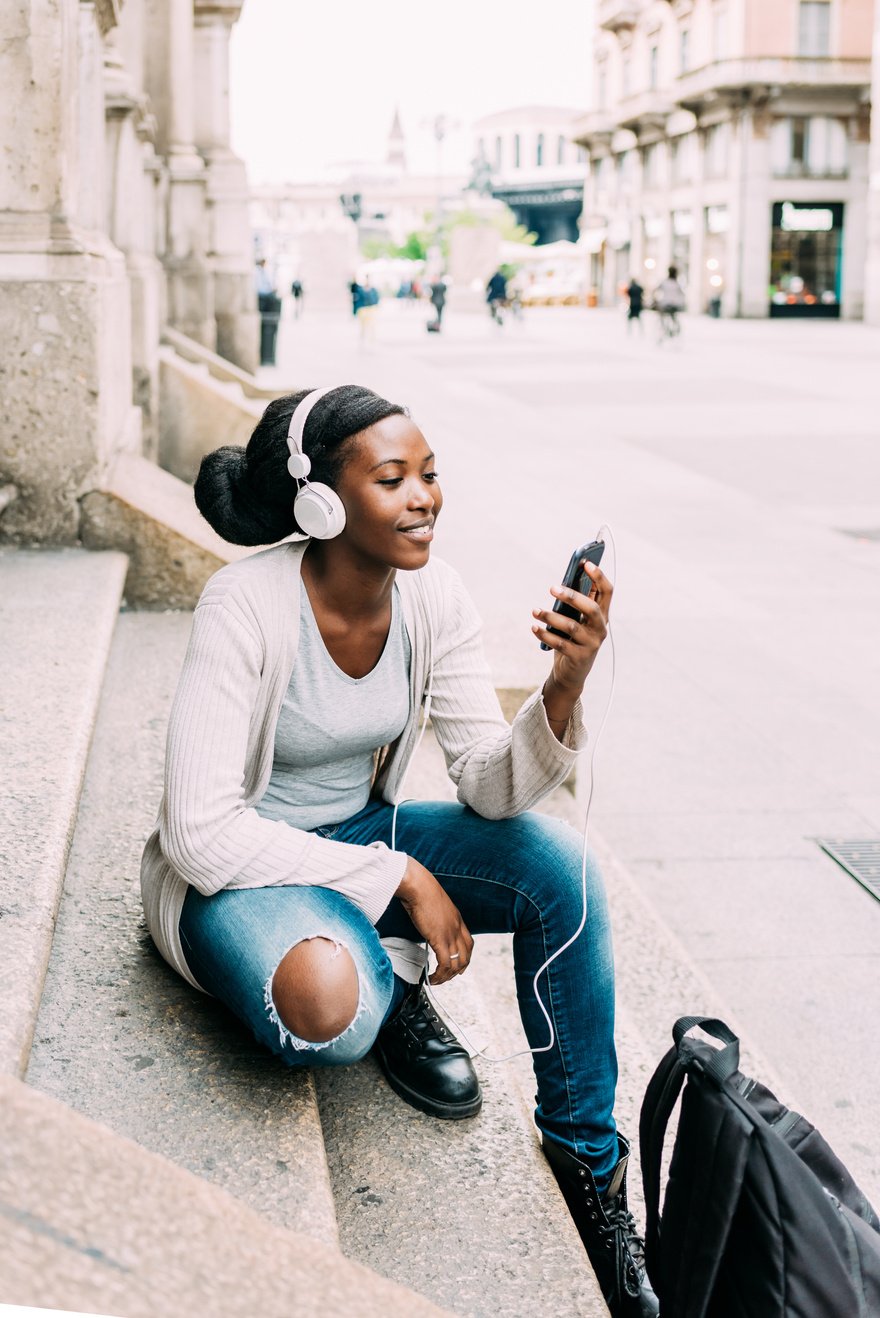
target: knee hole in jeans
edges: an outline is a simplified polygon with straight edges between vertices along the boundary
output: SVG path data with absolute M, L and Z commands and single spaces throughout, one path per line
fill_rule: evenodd
M 292 1035 L 309 1042 L 322 1043 L 335 1039 L 351 1025 L 357 1014 L 359 998 L 359 983 L 357 970 L 350 952 L 334 939 L 315 936 L 294 945 L 283 957 L 272 978 L 271 991 L 272 1004 L 281 1022 Z

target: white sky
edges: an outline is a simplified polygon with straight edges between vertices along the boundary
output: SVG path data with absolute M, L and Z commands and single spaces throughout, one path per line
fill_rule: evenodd
M 388 132 L 396 104 L 400 109 L 411 171 L 433 173 L 437 167 L 437 148 L 429 124 L 441 112 L 459 126 L 445 139 L 442 164 L 445 172 L 466 171 L 471 152 L 469 123 L 480 115 L 520 105 L 541 104 L 587 108 L 590 55 L 591 0 L 542 0 L 528 7 L 519 0 L 443 0 L 442 4 L 406 0 L 246 0 L 231 40 L 232 149 L 247 162 L 251 183 L 316 178 L 328 166 L 352 160 L 384 161 Z

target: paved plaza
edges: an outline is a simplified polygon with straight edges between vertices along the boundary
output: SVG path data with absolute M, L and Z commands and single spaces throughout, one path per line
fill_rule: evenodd
M 487 647 L 498 686 L 540 683 L 548 666 L 530 632 L 530 608 L 544 601 L 573 547 L 608 522 L 614 533 L 616 684 L 613 709 L 598 753 L 593 823 L 730 1007 L 732 1017 L 789 1088 L 781 1094 L 820 1125 L 875 1200 L 880 1198 L 880 1062 L 876 1043 L 880 1004 L 880 904 L 819 849 L 815 838 L 880 839 L 880 332 L 850 323 L 686 321 L 680 343 L 657 346 L 652 315 L 642 337 L 627 334 L 623 315 L 611 310 L 535 309 L 499 330 L 478 310 L 457 312 L 453 301 L 442 336 L 425 333 L 428 308 L 385 301 L 373 345 L 361 346 L 351 317 L 312 314 L 282 323 L 276 378 L 304 385 L 357 380 L 409 405 L 436 451 L 446 502 L 434 550 L 461 569 L 485 619 Z M 611 656 L 607 650 L 590 681 L 587 722 L 595 729 L 610 688 Z

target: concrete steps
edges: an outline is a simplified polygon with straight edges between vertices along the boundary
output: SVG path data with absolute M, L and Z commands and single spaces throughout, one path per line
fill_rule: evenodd
M 272 1231 L 308 1237 L 316 1250 L 337 1250 L 452 1312 L 468 1316 L 544 1313 L 598 1318 L 606 1312 L 576 1234 L 540 1151 L 531 1117 L 533 1083 L 529 1058 L 496 1067 L 477 1061 L 487 1097 L 482 1115 L 471 1123 L 436 1123 L 402 1104 L 387 1087 L 371 1058 L 345 1071 L 288 1072 L 262 1051 L 215 1002 L 194 993 L 158 959 L 143 929 L 138 890 L 139 854 L 160 796 L 166 721 L 190 627 L 189 613 L 122 612 L 109 648 L 113 619 L 108 594 L 99 623 L 84 617 L 81 650 L 110 652 L 105 671 L 92 675 L 86 725 L 97 716 L 48 973 L 30 992 L 31 1011 L 42 993 L 23 1102 L 38 1091 L 104 1127 L 107 1145 L 125 1165 L 133 1140 L 169 1176 L 195 1174 L 203 1196 L 228 1194 Z M 677 1015 L 720 1007 L 610 856 L 605 856 L 619 950 L 622 1080 L 618 1116 L 623 1130 L 635 1136 L 638 1100 Z M 470 974 L 445 991 L 443 999 L 474 1041 L 499 1056 L 524 1045 L 513 995 L 509 938 L 484 938 Z M 439 751 L 428 735 L 407 784 L 407 795 L 452 797 Z M 126 564 L 121 556 L 87 555 L 114 586 L 116 607 Z M 578 823 L 574 796 L 563 787 L 544 805 L 548 811 Z M 134 1289 L 119 1314 L 171 1311 L 138 1307 Z M 253 1313 L 243 1293 L 220 1313 Z M 90 736 L 81 731 L 77 741 L 80 777 Z M 18 643 L 25 673 L 29 641 L 22 631 Z M 76 707 L 75 684 L 56 703 Z M 51 745 L 50 727 L 42 727 L 42 739 L 29 745 Z M 638 1202 L 637 1166 L 630 1182 Z M 82 612 L 81 591 L 70 602 Z
M 21 1074 L 26 1063 L 74 827 L 88 751 L 125 577 L 126 557 L 117 553 L 90 554 L 76 549 L 42 550 L 0 549 L 0 670 L 4 674 L 0 702 L 0 759 L 5 787 L 0 796 L 0 1073 Z
M 10 1077 L 0 1076 L 0 1306 L 9 1304 L 138 1318 L 188 1318 L 197 1313 L 217 1318 L 287 1318 L 292 1313 L 312 1318 L 356 1312 L 370 1318 L 441 1318 L 445 1311 L 345 1258 L 333 1246 L 277 1228 L 227 1194 Z
M 133 612 L 120 615 L 108 669 L 27 1077 L 29 1083 L 226 1190 L 277 1226 L 304 1232 L 327 1244 L 337 1244 L 337 1232 L 312 1075 L 283 1069 L 211 999 L 195 993 L 156 956 L 143 926 L 138 883 L 140 853 L 160 798 L 166 722 L 190 629 L 190 614 Z

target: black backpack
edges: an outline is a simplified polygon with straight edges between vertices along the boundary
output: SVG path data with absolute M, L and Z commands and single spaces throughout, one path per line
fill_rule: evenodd
M 660 1318 L 877 1318 L 880 1313 L 880 1219 L 820 1133 L 802 1116 L 784 1107 L 767 1088 L 739 1073 L 739 1040 L 721 1021 L 699 1017 L 683 1017 L 673 1026 L 674 1047 L 664 1056 L 648 1086 L 640 1117 L 640 1142 L 646 1210 L 646 1259 L 649 1278 L 660 1299 Z M 686 1080 L 661 1217 L 660 1210 L 661 1161 L 667 1122 Z M 720 1048 L 687 1034 L 697 1027 L 724 1045 Z

